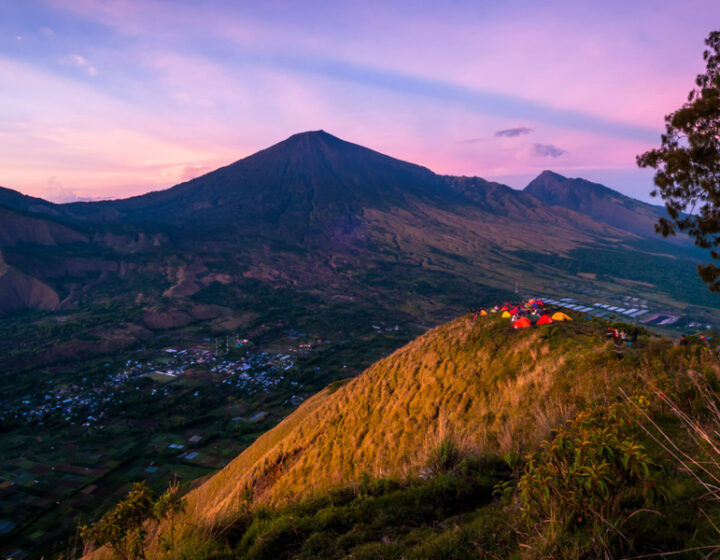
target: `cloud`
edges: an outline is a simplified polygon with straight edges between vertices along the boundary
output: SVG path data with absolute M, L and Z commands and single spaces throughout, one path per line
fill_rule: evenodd
M 532 150 L 533 155 L 537 157 L 551 157 L 556 158 L 561 156 L 567 153 L 567 150 L 561 149 L 553 145 L 549 144 L 545 144 L 535 143 Z
M 48 37 L 52 37 L 56 35 L 55 34 L 54 30 L 48 27 L 43 27 L 42 29 L 41 27 L 41 32 L 44 36 Z
M 62 60 L 64 63 L 69 64 L 85 69 L 88 74 L 93 77 L 98 75 L 98 70 L 93 66 L 89 62 L 86 58 L 80 55 L 76 54 L 72 54 Z
M 460 142 L 467 143 L 479 143 L 488 141 L 488 139 L 484 138 L 472 138 L 464 140 L 463 140 Z
M 211 166 L 203 165 L 187 165 L 182 167 L 179 173 L 179 179 L 184 182 L 193 179 L 202 175 L 212 170 Z
M 60 203 L 75 202 L 81 199 L 75 192 L 65 188 L 61 181 L 56 176 L 52 176 L 47 179 L 46 188 L 44 192 L 45 198 L 53 202 Z
M 517 127 L 515 128 L 506 129 L 495 132 L 494 136 L 499 137 L 515 137 L 528 134 L 534 130 L 529 127 Z

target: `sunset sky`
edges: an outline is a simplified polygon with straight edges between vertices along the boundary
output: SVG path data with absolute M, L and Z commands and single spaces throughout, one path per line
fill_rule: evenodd
M 547 1 L 522 0 L 414 1 L 269 0 L 265 1 L 133 0 L 0 0 L 0 185 L 57 201 L 103 197 L 122 197 L 165 188 L 241 158 L 300 131 L 322 129 L 340 137 L 445 174 L 477 175 L 521 188 L 543 169 L 594 180 L 647 201 L 653 173 L 636 169 L 634 156 L 658 143 L 664 116 L 682 104 L 702 66 L 703 39 L 720 25 L 719 0 Z

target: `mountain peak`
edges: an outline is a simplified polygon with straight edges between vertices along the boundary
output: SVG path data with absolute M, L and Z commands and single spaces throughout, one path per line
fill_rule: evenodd
M 580 178 L 568 178 L 548 170 L 545 170 L 526 186 L 524 191 L 547 205 L 563 207 L 585 214 L 595 220 L 643 236 L 651 237 L 655 235 L 654 225 L 658 218 L 664 215 L 664 210 L 660 207 L 656 207 L 631 198 L 603 185 Z
M 550 179 L 559 181 L 563 181 L 567 180 L 567 178 L 557 173 L 550 170 L 543 170 L 534 181 L 542 179 Z

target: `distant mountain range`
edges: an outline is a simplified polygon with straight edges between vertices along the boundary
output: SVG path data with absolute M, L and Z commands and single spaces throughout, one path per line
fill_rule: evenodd
M 551 171 L 546 170 L 527 185 L 523 190 L 549 206 L 561 206 L 587 215 L 596 221 L 645 237 L 655 237 L 654 225 L 660 217 L 668 217 L 664 207 L 651 205 L 629 197 L 598 183 L 594 183 L 581 178 L 567 178 Z
M 70 311 L 116 300 L 145 314 L 151 308 L 171 312 L 211 301 L 209 289 L 222 292 L 223 305 L 231 307 L 242 299 L 240 285 L 252 279 L 272 289 L 279 286 L 324 298 L 347 296 L 370 300 L 386 309 L 404 309 L 419 316 L 441 308 L 447 318 L 465 305 L 501 297 L 517 285 L 524 290 L 556 290 L 559 281 L 583 283 L 583 289 L 609 287 L 617 280 L 644 283 L 648 298 L 713 306 L 695 277 L 697 255 L 681 252 L 654 234 L 653 224 L 663 209 L 630 198 L 601 185 L 544 171 L 522 191 L 476 177 L 443 176 L 335 137 L 323 131 L 300 133 L 242 160 L 172 188 L 122 200 L 57 204 L 0 188 L 0 249 L 6 264 L 0 280 L 0 315 L 23 308 Z M 665 255 L 656 265 L 684 263 L 683 288 L 666 286 L 664 275 L 640 274 L 633 264 L 655 257 L 649 253 Z M 623 252 L 621 256 L 587 257 L 597 246 Z M 141 296 L 130 293 L 137 285 Z M 574 293 L 569 284 L 562 293 Z

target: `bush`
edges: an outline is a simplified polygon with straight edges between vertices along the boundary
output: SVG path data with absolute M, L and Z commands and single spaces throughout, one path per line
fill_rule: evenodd
M 569 548 L 575 551 L 570 556 L 587 547 L 592 555 L 605 556 L 619 536 L 621 523 L 638 508 L 662 501 L 666 496 L 666 491 L 660 483 L 663 470 L 641 443 L 638 425 L 648 405 L 647 398 L 639 397 L 631 403 L 623 402 L 615 403 L 606 410 L 598 408 L 583 411 L 558 430 L 552 440 L 545 442 L 542 451 L 530 457 L 517 484 L 521 505 L 522 518 L 529 529 L 536 533 L 539 548 L 543 554 L 557 554 L 559 549 Z

